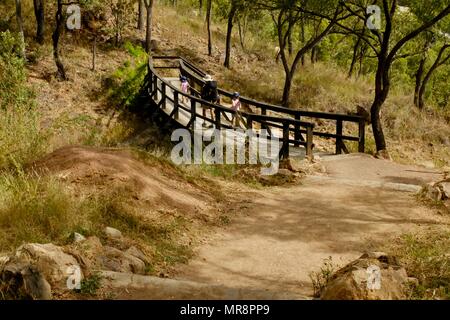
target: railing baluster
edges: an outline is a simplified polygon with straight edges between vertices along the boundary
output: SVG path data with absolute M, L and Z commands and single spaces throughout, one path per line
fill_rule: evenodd
M 366 121 L 365 119 L 361 119 L 359 123 L 359 137 L 358 152 L 363 153 L 365 152 L 365 127 Z
M 192 130 L 195 130 L 196 114 L 196 101 L 193 99 L 191 99 L 191 116 Z
M 343 133 L 343 120 L 337 120 L 336 131 L 336 136 L 337 134 L 336 141 L 336 154 L 342 154 L 342 145 L 343 141 L 342 137 Z
M 294 139 L 295 140 L 294 145 L 295 147 L 299 147 L 300 145 L 299 140 L 301 140 L 301 133 L 300 131 L 301 129 L 299 124 L 295 124 Z M 301 116 L 298 114 L 296 114 L 295 117 L 295 119 L 299 121 L 301 120 Z
M 179 96 L 177 91 L 174 91 L 174 119 L 178 119 L 179 117 Z
M 163 87 L 161 88 L 162 94 L 162 103 L 161 108 L 164 109 L 166 108 L 166 85 L 163 81 L 161 85 Z
M 290 123 L 288 122 L 284 122 L 283 125 L 283 147 L 282 155 L 283 159 L 289 159 L 289 145 L 290 135 L 289 137 Z
M 221 127 L 221 110 L 219 108 L 215 108 L 215 121 L 216 129 L 220 129 Z
M 306 156 L 311 160 L 313 160 L 313 128 L 312 126 L 308 126 L 307 129 L 307 141 L 306 152 Z

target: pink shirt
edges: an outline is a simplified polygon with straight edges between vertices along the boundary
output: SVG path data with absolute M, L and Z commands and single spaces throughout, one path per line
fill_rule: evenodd
M 232 102 L 232 110 L 235 111 L 239 111 L 241 107 L 241 103 L 239 99 L 233 99 Z
M 181 84 L 181 88 L 184 93 L 188 93 L 188 91 L 189 87 L 190 87 L 188 82 L 186 81 L 187 82 L 182 82 Z

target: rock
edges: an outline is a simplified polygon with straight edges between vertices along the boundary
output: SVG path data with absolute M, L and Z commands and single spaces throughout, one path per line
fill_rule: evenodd
M 150 261 L 144 253 L 139 249 L 133 246 L 131 247 L 125 251 L 125 253 L 135 257 L 143 261 L 144 263 L 149 264 L 150 264 Z
M 439 184 L 441 185 L 440 186 L 443 194 L 444 201 L 446 199 L 450 199 L 450 182 L 443 182 Z
M 435 202 L 437 201 L 441 201 L 443 199 L 443 195 L 442 191 L 439 187 L 439 186 L 433 183 L 423 185 L 421 193 L 425 198 Z
M 279 169 L 277 173 L 278 176 L 290 177 L 294 176 L 294 174 L 291 170 L 287 169 Z
M 102 269 L 118 272 L 122 272 L 138 274 L 145 274 L 145 262 L 127 252 L 123 252 L 115 248 L 106 246 L 105 245 L 104 250 L 97 260 L 100 265 Z
M 366 253 L 365 255 L 336 272 L 326 286 L 321 295 L 321 300 L 401 300 L 406 298 L 406 285 L 410 280 L 408 277 L 405 269 L 397 265 L 395 258 L 382 253 Z M 379 270 L 380 278 L 377 278 L 377 270 Z M 368 285 L 372 283 L 372 288 Z M 380 279 L 379 283 L 376 279 Z
M 75 232 L 73 235 L 74 241 L 75 242 L 77 243 L 85 241 L 87 239 L 82 235 L 80 234 Z
M 106 227 L 104 231 L 107 236 L 108 237 L 112 239 L 118 239 L 122 238 L 122 233 L 118 230 L 114 228 L 110 227 Z
M 77 268 L 81 269 L 76 259 L 72 256 L 64 252 L 61 248 L 51 244 L 25 244 L 17 249 L 15 253 L 7 259 L 2 259 L 3 266 L 0 269 L 0 278 L 7 283 L 9 288 L 13 288 L 10 293 L 14 298 L 27 297 L 33 299 L 51 299 L 52 290 L 67 290 L 67 281 L 71 275 L 70 269 Z M 80 281 L 84 275 L 80 272 Z
M 30 265 L 26 263 L 19 263 L 10 264 L 1 270 L 0 279 L 3 283 L 7 284 L 2 294 L 12 299 L 21 299 L 50 300 L 52 297 L 50 285 L 36 267 Z
M 34 266 L 43 274 L 45 278 L 53 287 L 62 288 L 66 288 L 66 282 L 69 275 L 68 272 L 68 268 L 73 267 L 79 267 L 78 261 L 72 256 L 66 253 L 59 247 L 52 244 L 26 244 L 18 248 L 15 255 L 8 264 L 20 262 L 26 262 Z
M 158 51 L 160 48 L 160 41 L 155 39 L 152 39 L 151 42 L 151 49 L 154 51 Z
M 423 161 L 418 164 L 428 169 L 435 169 L 435 163 L 434 165 L 433 161 Z

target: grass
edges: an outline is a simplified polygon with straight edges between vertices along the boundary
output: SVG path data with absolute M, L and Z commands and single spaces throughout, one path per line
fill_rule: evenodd
M 313 295 L 315 298 L 319 298 L 334 274 L 337 270 L 337 266 L 332 262 L 332 257 L 328 257 L 330 258 L 325 259 L 319 271 L 310 273 L 309 276 L 311 280 L 313 287 Z
M 408 275 L 417 279 L 419 284 L 410 286 L 410 299 L 450 299 L 450 233 L 448 229 L 438 228 L 431 228 L 424 232 L 405 235 L 395 241 L 389 250 L 399 258 L 399 262 L 406 268 Z
M 166 266 L 170 266 L 179 262 L 186 262 L 192 254 L 191 248 L 179 241 L 180 237 L 180 230 L 186 230 L 190 223 L 181 217 L 172 217 L 161 219 L 145 219 L 146 214 L 131 202 L 132 197 L 127 189 L 108 190 L 101 193 L 82 195 L 71 190 L 69 186 L 52 178 L 35 176 L 20 172 L 16 174 L 4 174 L 0 176 L 0 252 L 9 252 L 24 243 L 53 243 L 57 245 L 64 245 L 69 243 L 73 233 L 77 232 L 87 236 L 97 236 L 106 241 L 103 231 L 107 225 L 121 230 L 126 237 L 135 241 L 148 252 L 156 252 L 152 257 L 152 270 L 157 271 Z

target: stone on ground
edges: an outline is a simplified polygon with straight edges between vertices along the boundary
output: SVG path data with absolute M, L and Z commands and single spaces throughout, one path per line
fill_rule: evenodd
M 404 300 L 406 297 L 406 286 L 409 280 L 405 269 L 399 266 L 394 258 L 390 257 L 383 253 L 368 253 L 357 259 L 335 273 L 321 294 L 321 300 Z M 372 272 L 379 268 L 380 272 L 380 288 L 376 284 L 370 281 L 376 280 L 376 276 Z

